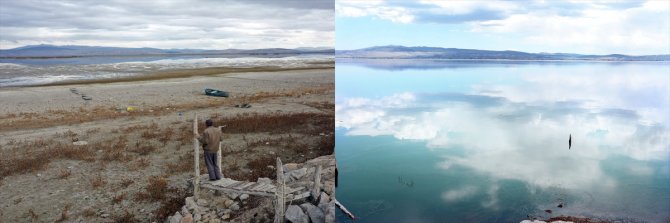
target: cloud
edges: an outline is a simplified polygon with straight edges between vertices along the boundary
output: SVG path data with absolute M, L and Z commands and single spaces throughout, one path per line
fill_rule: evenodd
M 414 20 L 414 16 L 410 14 L 409 10 L 402 7 L 390 6 L 385 6 L 382 0 L 367 1 L 347 0 L 338 0 L 335 6 L 336 12 L 339 15 L 347 17 L 356 17 L 371 16 L 382 19 L 388 20 L 399 23 L 409 23 Z
M 196 0 L 192 1 L 160 1 L 162 2 L 115 0 L 102 3 L 95 1 L 27 1 L 4 1 L 0 10 L 0 48 L 10 48 L 31 44 L 53 44 L 62 45 L 69 44 L 138 47 L 221 49 L 230 48 L 259 48 L 280 47 L 291 48 L 311 46 L 321 46 L 332 47 L 334 43 L 334 4 L 332 0 L 302 1 L 239 1 L 235 0 L 219 1 Z
M 515 39 L 518 46 L 508 46 L 515 51 L 519 45 L 523 49 L 547 49 L 536 52 L 556 52 L 581 53 L 606 54 L 624 52 L 628 54 L 648 54 L 652 52 L 659 54 L 670 54 L 670 46 L 668 42 L 670 36 L 670 2 L 653 0 L 645 1 L 500 1 L 420 0 L 412 2 L 402 1 L 361 1 L 336 1 L 336 13 L 338 17 L 358 17 L 369 16 L 397 23 L 428 23 L 444 25 L 462 25 L 467 30 L 465 35 L 479 35 L 495 41 L 502 37 Z M 444 29 L 449 31 L 451 26 Z
M 458 189 L 454 189 L 443 192 L 441 196 L 443 200 L 447 201 L 448 202 L 454 202 L 465 199 L 466 198 L 473 195 L 477 192 L 477 188 L 474 186 L 467 186 Z
M 544 11 L 535 11 L 519 14 L 513 14 L 504 19 L 485 21 L 473 24 L 471 31 L 489 33 L 509 33 L 522 34 L 524 43 L 535 45 L 546 45 L 553 47 L 583 48 L 587 51 L 598 51 L 598 49 L 607 47 L 614 48 L 627 52 L 639 52 L 660 47 L 666 49 L 665 53 L 670 53 L 670 48 L 667 43 L 670 38 L 670 19 L 668 15 L 670 11 L 670 2 L 664 1 L 650 1 L 638 7 L 622 9 L 591 7 L 582 9 L 578 15 L 562 15 L 558 13 L 548 14 Z

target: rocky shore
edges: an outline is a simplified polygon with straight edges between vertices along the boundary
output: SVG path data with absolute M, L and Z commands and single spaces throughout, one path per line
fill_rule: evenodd
M 283 165 L 285 183 L 287 187 L 298 188 L 314 188 L 316 179 L 320 178 L 318 188 L 318 192 L 314 191 L 306 192 L 304 197 L 291 201 L 286 200 L 283 222 L 304 223 L 314 223 L 335 222 L 335 155 L 328 155 L 315 158 L 300 164 L 296 163 L 288 163 Z M 244 194 L 217 191 L 209 189 L 201 189 L 200 198 L 196 200 L 192 197 L 187 197 L 181 211 L 177 212 L 165 219 L 164 223 L 185 223 L 200 222 L 211 223 L 234 222 L 272 222 L 275 217 L 275 198 Z M 268 178 L 258 178 L 257 182 L 270 184 L 275 182 Z M 318 166 L 321 166 L 320 177 L 315 176 Z

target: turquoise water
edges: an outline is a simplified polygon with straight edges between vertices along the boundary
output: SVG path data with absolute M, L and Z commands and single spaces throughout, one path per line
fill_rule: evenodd
M 516 222 L 533 217 L 542 219 L 562 215 L 597 217 L 603 219 L 631 221 L 668 222 L 670 217 L 670 63 L 554 62 L 496 62 L 401 60 L 395 61 L 338 59 L 336 73 L 336 153 L 339 170 L 338 200 L 357 216 L 356 222 Z M 347 218 L 339 214 L 338 221 L 347 222 Z M 572 147 L 568 149 L 568 138 L 572 136 Z

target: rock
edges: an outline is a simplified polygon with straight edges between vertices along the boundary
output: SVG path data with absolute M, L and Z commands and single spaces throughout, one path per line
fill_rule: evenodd
M 332 201 L 326 204 L 319 204 L 319 206 L 325 214 L 325 222 L 328 223 L 332 223 L 336 222 L 335 211 L 336 208 L 335 201 Z
M 276 168 L 272 165 L 268 165 L 267 168 L 273 170 Z
M 249 195 L 247 194 L 243 194 L 239 196 L 240 200 L 243 200 L 241 201 L 248 199 Z
M 325 222 L 325 216 L 323 211 L 319 208 L 315 206 L 310 203 L 304 203 L 299 206 L 302 208 L 306 211 L 312 223 L 321 223 Z
M 274 182 L 271 179 L 267 178 L 258 178 L 257 182 L 260 183 L 271 184 Z
M 301 208 L 296 205 L 289 205 L 285 213 L 285 218 L 293 223 L 309 223 L 309 217 L 305 214 Z
M 519 223 L 546 223 L 545 221 L 535 220 L 530 221 L 532 220 L 524 220 Z
M 111 214 L 105 213 L 104 213 L 100 215 L 102 218 L 108 218 L 110 215 Z
M 81 146 L 89 144 L 86 142 L 88 141 L 75 141 L 77 142 L 73 142 L 73 145 L 77 146 Z
M 222 220 L 226 220 L 230 218 L 230 214 L 224 214 L 221 218 Z
M 232 204 L 230 208 L 231 210 L 236 211 L 240 209 L 240 207 L 238 203 L 236 202 Z
M 181 223 L 193 223 L 194 221 L 194 220 L 191 214 L 189 214 L 191 213 L 184 215 L 180 222 Z
M 197 212 L 194 216 L 194 221 L 197 222 L 201 220 L 202 219 L 202 215 L 198 213 Z
M 285 171 L 287 172 L 292 171 L 298 169 L 299 165 L 296 163 L 287 163 L 282 166 L 284 170 Z
M 190 213 L 187 207 L 186 206 L 185 204 L 184 206 L 182 206 L 181 212 L 182 216 L 186 217 L 185 216 L 190 214 Z
M 171 223 L 180 223 L 182 218 L 182 215 L 178 212 L 177 212 L 171 217 L 170 217 L 168 222 Z
M 195 202 L 193 197 L 187 197 L 185 200 L 185 205 L 189 211 L 190 209 L 191 211 L 191 213 L 195 213 L 195 210 L 198 208 L 196 202 Z
M 216 218 L 212 218 L 214 219 L 211 219 L 207 222 L 210 223 L 219 223 L 222 221 Z
M 335 185 L 334 181 L 327 181 L 323 182 L 323 185 L 322 185 L 325 192 L 331 195 L 334 193 L 335 189 Z
M 224 203 L 224 207 L 226 208 L 230 208 L 230 206 L 235 202 L 231 200 L 225 200 Z
M 325 203 L 329 203 L 330 202 L 330 198 L 325 192 L 321 192 L 319 199 L 319 204 Z
M 201 199 L 198 199 L 196 203 L 200 206 L 204 206 L 203 207 L 208 205 L 208 201 L 204 199 L 200 198 Z
M 307 170 L 306 168 L 302 168 L 300 169 L 299 169 L 291 171 L 288 173 L 289 177 L 295 180 L 297 180 L 301 178 L 307 174 Z
M 237 198 L 239 195 L 239 193 L 229 193 L 227 194 L 229 198 L 233 200 Z

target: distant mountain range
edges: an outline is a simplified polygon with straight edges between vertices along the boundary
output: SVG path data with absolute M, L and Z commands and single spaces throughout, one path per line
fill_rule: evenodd
M 590 55 L 563 53 L 531 53 L 516 51 L 498 51 L 450 48 L 430 47 L 411 47 L 391 45 L 387 46 L 378 46 L 354 50 L 336 50 L 336 58 L 374 58 L 381 59 L 385 58 L 392 59 L 492 59 L 515 60 L 586 60 L 609 61 L 670 61 L 670 54 L 633 56 L 620 54 L 600 55 Z
M 333 54 L 335 49 L 320 47 L 304 47 L 293 49 L 277 48 L 255 49 L 248 50 L 242 49 L 209 50 L 197 49 L 169 49 L 147 48 L 134 48 L 112 47 L 90 46 L 67 45 L 63 46 L 49 45 L 41 44 L 43 45 L 31 45 L 10 49 L 0 50 L 0 58 L 33 58 L 56 57 L 72 57 L 95 56 L 128 56 L 151 55 L 276 55 L 309 54 Z

